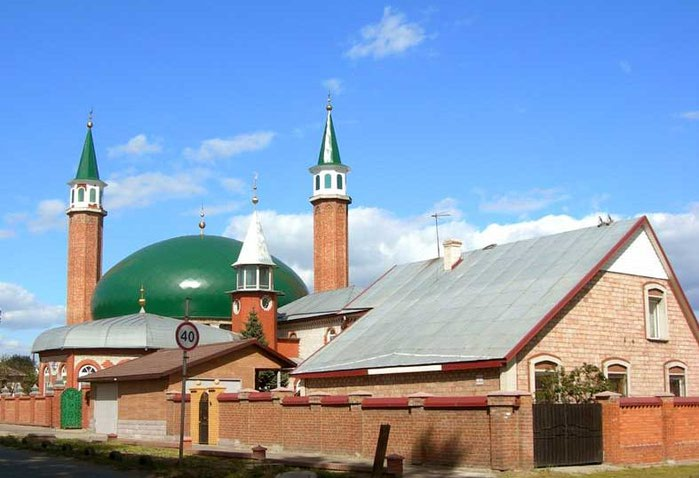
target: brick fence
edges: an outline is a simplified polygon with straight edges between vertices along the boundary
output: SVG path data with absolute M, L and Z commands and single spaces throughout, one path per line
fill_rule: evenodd
M 603 408 L 603 422 L 604 462 L 615 464 L 657 463 L 669 460 L 678 460 L 699 459 L 699 397 L 680 397 L 666 396 L 634 398 L 621 398 L 616 394 L 609 394 L 605 397 L 600 397 Z
M 52 428 L 60 428 L 61 413 L 60 408 L 60 401 L 64 388 L 57 385 L 52 392 L 42 396 L 34 394 L 12 397 L 0 395 L 0 423 L 37 426 Z M 85 387 L 83 391 L 82 412 L 82 428 L 89 428 L 91 412 L 89 405 L 89 388 Z

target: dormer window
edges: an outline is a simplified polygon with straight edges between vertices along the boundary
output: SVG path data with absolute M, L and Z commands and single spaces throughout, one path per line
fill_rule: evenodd
M 649 340 L 668 340 L 669 337 L 668 328 L 667 305 L 665 289 L 656 284 L 652 284 L 645 287 L 646 329 L 646 335 Z

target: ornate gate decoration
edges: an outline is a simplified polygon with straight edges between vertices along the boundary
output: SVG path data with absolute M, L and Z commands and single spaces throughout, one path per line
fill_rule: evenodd
M 82 393 L 78 390 L 74 388 L 67 388 L 61 395 L 60 402 L 61 416 L 60 425 L 62 429 L 77 429 L 82 428 Z
M 205 391 L 201 396 L 199 403 L 199 444 L 209 444 L 209 394 Z

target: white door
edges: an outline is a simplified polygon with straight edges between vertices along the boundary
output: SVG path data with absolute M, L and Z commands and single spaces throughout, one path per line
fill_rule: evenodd
M 94 391 L 94 415 L 95 429 L 96 433 L 113 434 L 117 433 L 118 410 L 117 393 L 117 383 L 93 383 Z

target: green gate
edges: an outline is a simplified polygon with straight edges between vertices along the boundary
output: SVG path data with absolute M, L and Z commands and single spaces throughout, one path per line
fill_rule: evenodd
M 62 393 L 60 401 L 61 409 L 61 420 L 60 425 L 62 429 L 77 429 L 82 428 L 82 392 L 74 388 L 68 388 Z

